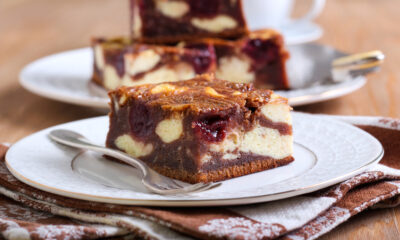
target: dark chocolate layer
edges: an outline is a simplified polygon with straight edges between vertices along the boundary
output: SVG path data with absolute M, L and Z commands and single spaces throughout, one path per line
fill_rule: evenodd
M 282 122 L 274 122 L 264 116 L 260 115 L 257 117 L 261 126 L 278 130 L 281 135 L 292 135 L 292 126 L 286 123 Z

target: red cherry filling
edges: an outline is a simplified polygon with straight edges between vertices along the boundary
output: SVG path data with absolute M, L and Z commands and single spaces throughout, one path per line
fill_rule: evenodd
M 186 56 L 187 61 L 189 61 L 193 67 L 196 73 L 197 74 L 201 74 L 207 72 L 210 68 L 210 67 L 215 60 L 215 52 L 213 46 L 205 44 L 190 44 L 185 46 L 185 48 L 192 49 L 196 50 L 187 55 Z
M 228 123 L 228 119 L 226 118 L 222 118 L 219 116 L 211 116 L 213 117 L 209 117 L 201 119 L 192 123 L 192 127 L 193 127 L 196 134 L 202 139 L 209 142 L 218 142 L 224 139 L 226 134 L 226 130 Z
M 201 56 L 193 58 L 192 64 L 193 64 L 195 72 L 198 74 L 200 74 L 206 72 L 211 64 L 212 60 L 207 56 Z
M 246 45 L 243 47 L 242 51 L 250 57 L 254 61 L 256 65 L 263 66 L 261 65 L 269 64 L 277 60 L 279 56 L 279 53 L 278 48 L 274 42 L 270 40 L 253 39 L 249 41 L 248 41 Z
M 220 0 L 190 0 L 190 10 L 193 15 L 201 17 L 214 17 L 219 12 L 220 4 Z
M 141 137 L 141 138 L 149 136 L 153 131 L 154 129 L 154 121 L 152 120 L 150 112 L 146 106 L 142 104 L 135 103 L 131 106 L 130 110 L 129 119 L 131 131 L 136 137 Z

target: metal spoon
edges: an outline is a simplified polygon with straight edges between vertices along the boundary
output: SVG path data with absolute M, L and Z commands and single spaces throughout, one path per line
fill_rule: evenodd
M 142 174 L 142 182 L 145 187 L 152 192 L 163 195 L 177 194 L 198 192 L 208 190 L 220 186 L 222 183 L 199 183 L 187 186 L 183 186 L 175 180 L 162 175 L 149 168 L 145 163 L 138 159 L 133 158 L 124 152 L 96 145 L 92 143 L 82 135 L 73 131 L 60 129 L 58 130 L 54 130 L 49 133 L 50 138 L 58 143 L 72 147 L 89 150 L 104 154 L 108 156 L 114 157 L 140 170 Z

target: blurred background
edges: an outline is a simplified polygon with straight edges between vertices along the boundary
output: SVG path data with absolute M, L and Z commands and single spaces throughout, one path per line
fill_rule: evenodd
M 26 64 L 38 58 L 61 51 L 88 46 L 91 36 L 111 36 L 128 34 L 128 1 L 124 0 L 34 0 L 1 0 L 0 5 L 0 110 L 0 141 L 8 141 L 12 142 L 31 132 L 56 124 L 81 118 L 97 115 L 96 111 L 77 106 L 57 102 L 34 95 L 22 89 L 18 83 L 18 73 Z M 366 86 L 350 95 L 330 101 L 297 108 L 300 111 L 328 113 L 332 114 L 379 115 L 391 117 L 400 117 L 400 72 L 397 65 L 400 60 L 400 29 L 398 25 L 400 18 L 398 11 L 400 7 L 400 0 L 386 0 L 382 1 L 370 0 L 328 0 L 322 14 L 314 21 L 323 28 L 324 34 L 317 42 L 334 46 L 340 50 L 352 53 L 380 49 L 386 54 L 387 58 L 380 72 L 368 76 L 369 81 Z M 297 0 L 293 17 L 300 16 L 310 8 L 311 0 Z M 49 111 L 54 112 L 52 119 L 44 122 L 42 117 Z M 5 134 L 10 127 L 16 131 L 11 134 Z M 31 124 L 25 124 L 27 120 Z
M 0 5 L 0 110 L 0 141 L 15 141 L 28 133 L 33 132 L 51 125 L 82 118 L 98 115 L 96 111 L 82 107 L 57 102 L 34 95 L 22 89 L 18 83 L 18 73 L 26 64 L 38 58 L 61 51 L 88 46 L 91 36 L 103 36 L 126 35 L 129 29 L 128 18 L 128 1 L 124 0 L 34 0 L 1 0 Z M 398 25 L 400 18 L 398 11 L 400 7 L 400 1 L 396 0 L 377 1 L 373 0 L 328 0 L 322 14 L 314 21 L 323 28 L 324 34 L 317 42 L 333 46 L 340 50 L 351 53 L 380 49 L 386 54 L 386 60 L 381 71 L 368 76 L 369 81 L 366 86 L 350 95 L 330 101 L 297 108 L 295 110 L 301 111 L 350 115 L 380 115 L 390 117 L 400 117 L 400 72 L 397 65 L 400 60 L 400 29 Z M 311 1 L 307 0 L 297 0 L 293 17 L 303 15 L 309 8 Z M 49 111 L 53 112 L 51 120 L 43 121 L 43 116 Z M 15 131 L 11 134 L 5 134 L 10 127 Z

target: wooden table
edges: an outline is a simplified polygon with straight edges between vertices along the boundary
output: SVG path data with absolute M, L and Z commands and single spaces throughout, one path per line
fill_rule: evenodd
M 100 115 L 95 110 L 53 101 L 36 96 L 22 89 L 18 83 L 18 73 L 25 64 L 40 57 L 57 52 L 87 46 L 91 36 L 100 35 L 112 36 L 126 34 L 128 30 L 127 0 L 68 0 L 63 1 L 45 0 L 1 0 L 0 5 L 0 142 L 14 142 L 31 133 L 50 126 L 70 121 Z M 325 34 L 318 42 L 331 45 L 341 50 L 354 53 L 369 50 L 380 49 L 388 56 L 381 72 L 371 75 L 366 86 L 351 95 L 327 102 L 297 108 L 294 110 L 318 113 L 353 115 L 377 115 L 400 118 L 400 27 L 399 0 L 330 0 L 317 22 L 324 27 Z M 323 239 L 400 239 L 400 207 L 392 209 L 370 210 L 360 214 L 323 237 Z

